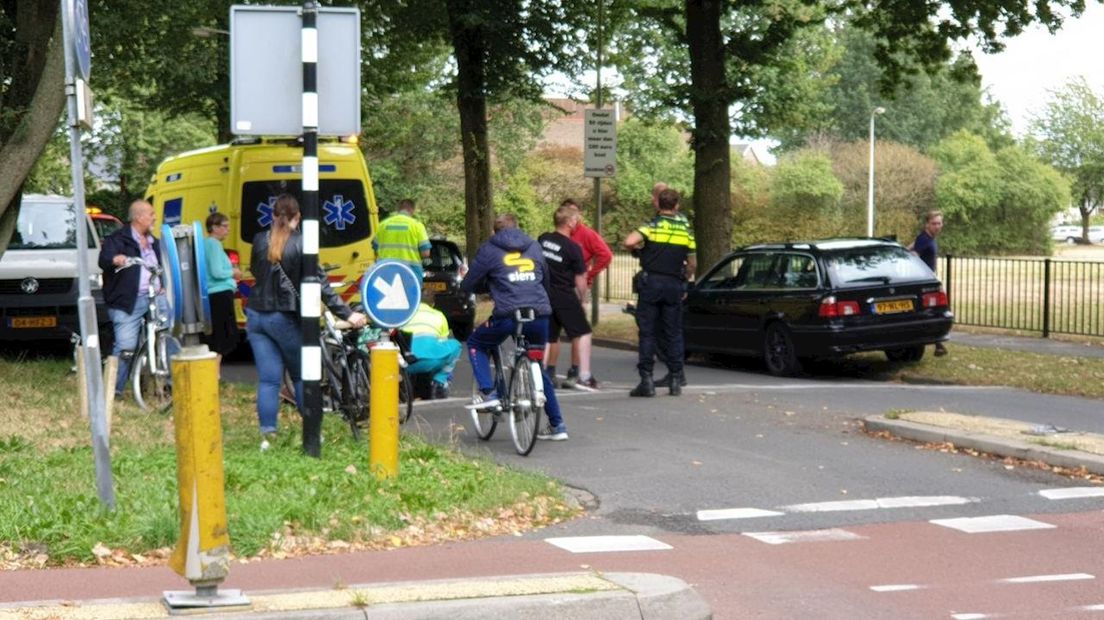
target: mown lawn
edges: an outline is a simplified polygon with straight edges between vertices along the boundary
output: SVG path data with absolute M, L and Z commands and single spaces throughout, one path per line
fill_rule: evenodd
M 578 512 L 564 501 L 563 489 L 553 480 L 462 455 L 452 447 L 428 444 L 413 436 L 401 437 L 400 474 L 395 480 L 381 482 L 367 472 L 368 448 L 366 441 L 354 442 L 339 417 L 326 415 L 322 460 L 301 457 L 298 418 L 287 406 L 281 413 L 280 434 L 272 450 L 260 453 L 252 388 L 222 382 L 221 395 L 228 522 L 234 553 L 241 558 L 290 555 L 360 548 L 392 547 L 523 531 L 569 518 Z M 117 509 L 110 514 L 102 510 L 96 492 L 89 424 L 77 411 L 76 380 L 66 360 L 0 358 L 0 383 L 5 389 L 0 411 L 0 568 L 73 564 L 91 562 L 126 564 L 163 562 L 178 533 L 176 463 L 171 415 L 144 413 L 126 402 L 116 409 L 110 438 Z

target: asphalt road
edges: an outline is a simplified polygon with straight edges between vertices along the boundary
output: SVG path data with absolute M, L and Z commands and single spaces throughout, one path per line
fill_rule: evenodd
M 590 518 L 558 526 L 567 535 L 599 534 L 614 526 L 620 532 L 655 534 L 665 532 L 700 534 L 764 529 L 811 529 L 863 523 L 895 522 L 997 513 L 1039 513 L 1069 508 L 1038 496 L 1041 489 L 1074 484 L 1051 474 L 974 457 L 918 449 L 913 444 L 874 438 L 860 432 L 858 418 L 894 409 L 939 410 L 1014 418 L 1100 432 L 1104 430 L 1097 401 L 1034 394 L 1012 389 L 890 384 L 837 375 L 826 378 L 777 379 L 763 373 L 753 361 L 726 360 L 739 368 L 697 364 L 687 368 L 691 384 L 682 397 L 630 398 L 626 394 L 635 381 L 634 353 L 602 348 L 595 350 L 594 367 L 603 387 L 599 392 L 559 391 L 571 439 L 565 442 L 541 442 L 526 459 L 514 454 L 507 429 L 502 426 L 488 443 L 474 438 L 460 393 L 467 393 L 471 374 L 465 361 L 458 366 L 451 400 L 417 403 L 410 430 L 515 467 L 539 470 L 583 491 L 597 507 Z M 911 506 L 866 510 L 787 509 L 822 502 L 916 496 L 961 497 L 964 503 L 935 506 Z M 697 511 L 752 508 L 781 514 L 755 518 L 700 521 Z M 249 364 L 236 364 L 224 373 L 233 380 L 249 374 Z M 1081 500 L 1080 508 L 1104 509 L 1104 498 Z

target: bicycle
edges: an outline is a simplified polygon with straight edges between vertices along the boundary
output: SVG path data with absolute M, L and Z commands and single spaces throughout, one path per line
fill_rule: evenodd
M 323 405 L 340 414 L 349 426 L 354 440 L 359 440 L 362 427 L 366 426 L 370 420 L 371 377 L 370 360 L 371 343 L 361 343 L 361 329 L 336 318 L 328 309 L 323 316 L 323 327 L 321 337 L 323 369 L 322 387 Z M 410 418 L 413 408 L 413 387 L 405 367 L 406 363 L 400 346 L 399 423 L 403 424 Z
M 129 372 L 135 399 L 140 408 L 147 411 L 165 412 L 172 405 L 171 382 L 170 350 L 179 350 L 180 344 L 171 334 L 170 317 L 163 316 L 157 302 L 158 291 L 163 288 L 163 269 L 158 265 L 147 264 L 139 257 L 129 257 L 115 273 L 134 266 L 139 266 L 151 273 L 147 295 L 148 311 L 144 317 L 133 359 Z
M 531 348 L 523 332 L 524 324 L 536 320 L 536 310 L 531 308 L 521 308 L 514 312 L 515 326 L 513 337 L 514 348 L 508 383 L 503 366 L 502 346 L 491 350 L 491 359 L 495 390 L 500 396 L 500 405 L 491 409 L 469 409 L 475 431 L 480 440 L 487 441 L 492 437 L 502 416 L 506 414 L 516 452 L 522 456 L 528 456 L 534 447 L 546 400 L 544 391 L 542 363 L 544 350 L 540 348 Z M 484 400 L 478 382 L 473 379 L 472 392 L 472 404 L 477 405 Z

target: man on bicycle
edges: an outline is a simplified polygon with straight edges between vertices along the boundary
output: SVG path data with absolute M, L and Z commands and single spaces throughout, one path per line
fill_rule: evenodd
M 122 399 L 143 321 L 149 310 L 147 297 L 150 286 L 159 287 L 157 280 L 151 280 L 150 270 L 135 267 L 115 272 L 124 266 L 128 258 L 137 257 L 148 265 L 161 265 L 160 244 L 151 232 L 155 221 L 154 208 L 145 200 L 137 200 L 130 204 L 128 215 L 130 225 L 122 228 L 107 236 L 103 241 L 98 263 L 103 272 L 103 294 L 114 329 L 113 355 L 119 358 L 118 373 L 114 390 L 116 399 Z M 157 293 L 156 302 L 163 317 L 171 317 L 168 301 L 163 289 Z
M 518 228 L 517 219 L 513 214 L 502 214 L 495 219 L 494 235 L 480 247 L 459 288 L 466 293 L 489 292 L 494 303 L 492 316 L 473 331 L 467 340 L 468 354 L 476 381 L 483 396 L 482 402 L 468 406 L 480 410 L 497 408 L 501 404 L 491 374 L 489 357 L 492 351 L 514 332 L 516 323 L 514 313 L 520 308 L 533 308 L 537 319 L 523 324 L 522 330 L 532 349 L 543 351 L 547 340 L 551 307 L 545 286 L 549 274 L 539 244 Z M 561 441 L 569 438 L 551 381 L 545 371 L 542 381 L 546 398 L 545 408 L 549 421 L 548 427 L 537 435 L 538 439 Z

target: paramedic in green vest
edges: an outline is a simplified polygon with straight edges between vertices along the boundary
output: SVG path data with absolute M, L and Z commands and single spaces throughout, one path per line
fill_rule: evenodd
M 432 374 L 431 399 L 443 399 L 449 397 L 449 386 L 453 371 L 462 352 L 461 343 L 450 335 L 447 319 L 443 313 L 433 307 L 434 292 L 427 286 L 423 288 L 422 299 L 413 317 L 399 329 L 410 336 L 410 351 L 416 359 L 407 369 L 408 374 Z
M 412 199 L 403 199 L 399 203 L 397 212 L 381 222 L 380 229 L 373 240 L 373 248 L 376 253 L 377 260 L 389 259 L 404 263 L 411 267 L 420 282 L 423 277 L 422 259 L 430 257 L 431 245 L 424 225 L 412 216 L 416 205 Z

